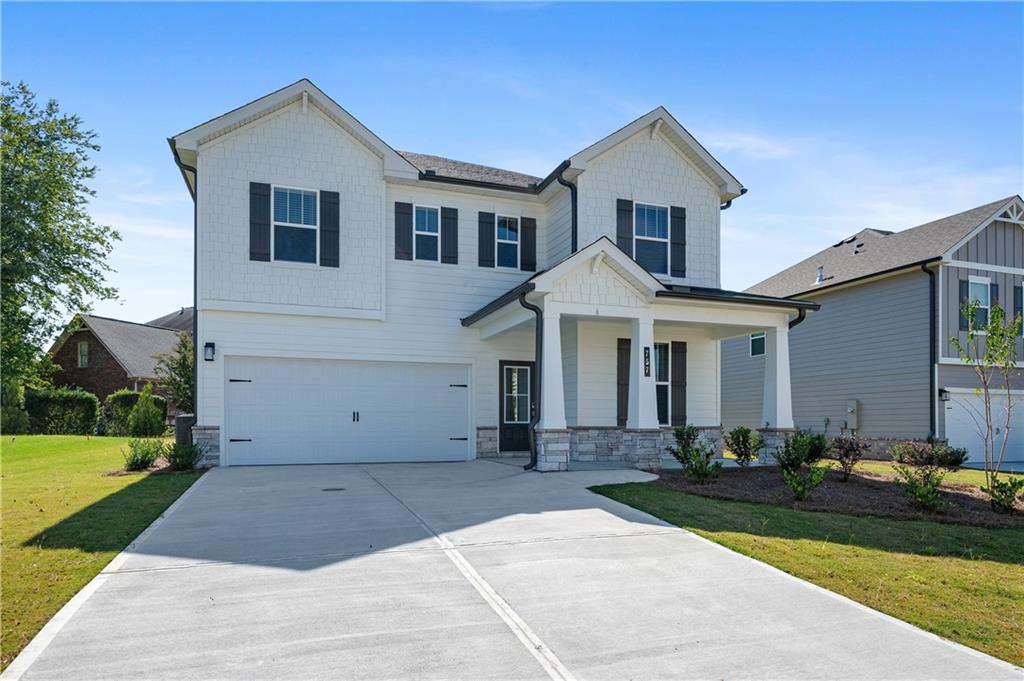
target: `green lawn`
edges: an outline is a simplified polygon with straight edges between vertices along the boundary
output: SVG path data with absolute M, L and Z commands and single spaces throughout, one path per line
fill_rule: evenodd
M 121 451 L 128 438 L 69 436 L 4 436 L 0 442 L 0 469 L 2 473 L 2 538 L 0 622 L 0 669 L 4 668 L 58 610 L 199 477 L 200 473 L 104 475 L 123 466 Z
M 594 491 L 644 511 L 725 546 L 927 630 L 1019 665 L 1024 665 L 1024 529 L 994 529 L 918 521 L 906 521 L 796 510 L 777 506 L 705 498 L 647 484 L 595 486 Z
M 961 468 L 957 471 L 945 471 L 944 482 L 962 484 L 971 484 L 982 487 L 985 483 L 985 475 L 983 470 Z M 856 469 L 870 473 L 891 477 L 895 477 L 892 462 L 885 461 L 863 460 L 856 465 Z M 1003 472 L 1002 476 L 1009 475 Z M 834 467 L 839 467 L 834 462 Z

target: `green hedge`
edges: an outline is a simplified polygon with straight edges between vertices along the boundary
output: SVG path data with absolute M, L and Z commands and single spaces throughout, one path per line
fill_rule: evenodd
M 104 405 L 104 412 L 107 434 L 113 436 L 129 436 L 129 418 L 132 410 L 140 397 L 141 393 L 126 389 L 121 389 L 109 395 L 106 399 Z M 154 404 L 160 412 L 162 419 L 166 421 L 167 407 L 167 402 L 164 398 L 153 394 L 152 399 Z
M 25 408 L 29 415 L 31 432 L 43 434 L 94 434 L 99 416 L 99 400 L 94 394 L 79 389 L 61 388 L 48 388 L 39 390 L 31 389 L 25 391 Z
M 4 383 L 0 389 L 0 432 L 11 435 L 29 432 L 30 424 L 28 415 L 24 408 L 24 391 L 21 385 L 14 383 Z

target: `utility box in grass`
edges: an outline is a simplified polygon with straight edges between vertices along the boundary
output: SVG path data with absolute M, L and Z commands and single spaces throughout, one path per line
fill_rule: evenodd
M 175 443 L 181 445 L 188 445 L 192 443 L 192 428 L 196 422 L 196 417 L 192 414 L 180 414 L 175 417 Z

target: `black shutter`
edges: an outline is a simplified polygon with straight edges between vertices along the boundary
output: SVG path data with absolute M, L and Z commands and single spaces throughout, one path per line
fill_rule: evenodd
M 1013 314 L 1015 319 L 1024 317 L 1024 285 L 1016 285 L 1014 288 L 1014 309 Z
M 619 338 L 617 346 L 617 423 L 619 427 L 623 427 L 627 424 L 629 393 L 629 375 L 631 359 L 631 340 L 627 338 Z
M 441 262 L 447 264 L 458 264 L 458 210 L 454 208 L 441 207 L 440 218 L 441 222 L 440 227 L 441 234 L 440 238 L 441 258 Z
M 670 209 L 670 273 L 672 277 L 686 277 L 686 208 L 673 206 Z
M 521 256 L 520 269 L 524 271 L 536 271 L 536 220 L 533 218 L 522 217 L 520 222 L 521 228 Z
M 270 262 L 271 248 L 271 201 L 270 184 L 250 182 L 250 251 L 249 255 L 250 260 Z
M 480 267 L 489 267 L 493 268 L 495 265 L 495 214 L 491 213 L 479 212 L 478 219 L 478 263 Z
M 616 242 L 618 247 L 628 255 L 633 258 L 633 202 L 625 199 L 617 199 L 617 219 Z
M 395 260 L 413 260 L 413 207 L 411 203 L 395 202 Z
M 683 342 L 672 342 L 670 348 L 671 356 L 670 365 L 671 369 L 670 382 L 670 401 L 671 409 L 670 422 L 672 426 L 686 426 L 686 415 L 687 411 L 686 398 L 687 352 L 687 344 Z
M 320 201 L 320 265 L 327 267 L 339 267 L 340 206 L 339 192 L 327 191 L 320 191 L 319 195 Z
M 1002 307 L 999 302 L 999 285 L 991 282 L 990 287 L 990 308 L 999 305 Z
M 959 330 L 964 331 L 969 330 L 969 321 L 965 313 L 965 306 L 967 305 L 969 298 L 969 282 L 966 280 L 959 280 Z

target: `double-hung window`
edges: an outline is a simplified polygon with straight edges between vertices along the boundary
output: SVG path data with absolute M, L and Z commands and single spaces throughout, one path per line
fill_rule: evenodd
M 312 191 L 274 186 L 272 194 L 273 235 L 272 244 L 272 260 L 316 264 L 318 249 L 318 192 Z
M 519 218 L 497 215 L 496 220 L 495 262 L 498 267 L 518 269 L 520 256 Z
M 670 345 L 666 343 L 654 343 L 654 367 L 658 423 L 662 425 L 669 425 L 670 405 Z
M 977 277 L 972 276 L 969 280 L 969 299 L 976 303 L 975 313 L 971 328 L 978 330 L 982 330 L 988 325 L 989 313 L 991 306 L 991 284 L 989 278 Z
M 669 212 L 668 207 L 648 204 L 634 203 L 634 253 L 636 262 L 653 274 L 660 274 L 667 275 L 669 271 Z
M 418 260 L 439 261 L 439 209 L 435 207 L 419 206 L 414 207 L 414 259 Z
M 77 364 L 78 368 L 87 368 L 89 364 L 89 345 L 88 341 L 79 341 L 77 345 Z
M 764 332 L 758 332 L 750 335 L 750 348 L 749 353 L 751 357 L 764 356 L 766 352 L 766 338 Z

